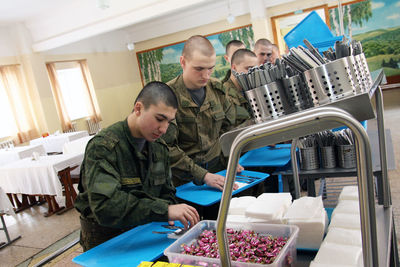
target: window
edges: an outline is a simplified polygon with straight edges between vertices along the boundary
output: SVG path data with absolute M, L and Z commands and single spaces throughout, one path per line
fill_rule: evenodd
M 30 87 L 26 86 L 26 83 L 21 71 L 20 65 L 9 65 L 5 66 L 0 66 L 0 125 L 1 123 L 0 132 L 0 138 L 11 137 L 16 144 L 23 143 L 39 136 L 39 132 L 36 115 L 32 103 L 35 102 L 34 93 Z
M 2 82 L 0 82 L 0 114 L 1 112 L 0 120 L 0 124 L 2 125 L 0 128 L 0 138 L 12 136 L 17 132 L 17 128 L 15 122 L 12 112 L 8 97 Z
M 65 69 L 56 70 L 62 96 L 66 106 L 67 112 L 71 120 L 74 120 L 89 116 L 89 112 L 87 108 L 85 103 L 88 103 L 87 97 L 86 90 L 84 82 L 80 68 L 69 68 Z
M 50 63 L 46 63 L 58 113 L 60 118 L 62 127 L 64 131 L 71 129 L 72 127 L 71 121 L 82 118 L 89 118 L 96 122 L 101 120 L 100 112 L 86 61 L 84 60 L 77 61 L 58 62 Z

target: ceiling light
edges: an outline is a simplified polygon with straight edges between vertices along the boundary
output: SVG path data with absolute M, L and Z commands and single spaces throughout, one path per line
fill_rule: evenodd
M 232 24 L 235 20 L 235 16 L 230 13 L 229 12 L 227 19 L 228 23 Z
M 98 0 L 97 3 L 97 7 L 100 9 L 104 10 L 109 8 L 110 6 L 109 0 Z
M 232 13 L 231 9 L 231 5 L 230 0 L 227 1 L 228 13 L 227 20 L 229 24 L 231 24 L 235 21 L 235 17 Z
M 127 48 L 129 51 L 133 51 L 135 47 L 134 43 L 127 43 Z

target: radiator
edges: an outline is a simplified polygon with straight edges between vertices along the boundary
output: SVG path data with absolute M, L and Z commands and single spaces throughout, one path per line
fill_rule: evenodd
M 76 132 L 77 130 L 76 126 L 76 122 L 72 122 L 71 124 L 71 128 L 67 130 L 62 131 L 65 133 L 72 132 Z

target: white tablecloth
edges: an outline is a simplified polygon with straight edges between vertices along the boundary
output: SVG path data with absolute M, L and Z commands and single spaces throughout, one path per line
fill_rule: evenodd
M 68 155 L 62 155 L 42 156 L 37 160 L 32 160 L 31 158 L 27 158 L 9 163 L 0 167 L 0 185 L 6 193 L 39 194 L 46 195 L 53 195 L 62 196 L 62 186 L 58 176 L 58 172 L 68 167 L 72 167 L 78 165 L 80 165 L 83 159 L 83 154 L 72 154 Z
M 80 131 L 76 132 L 64 133 L 56 135 L 51 135 L 43 138 L 43 137 L 31 140 L 30 143 L 32 145 L 37 144 L 41 144 L 44 146 L 46 153 L 57 152 L 62 152 L 63 150 L 63 145 L 67 142 L 68 142 L 84 137 L 88 136 L 88 132 L 86 131 Z
M 6 194 L 2 188 L 0 186 L 0 214 L 2 214 L 15 215 L 15 213 L 13 209 L 13 207 Z
M 76 153 L 84 154 L 86 146 L 90 139 L 91 139 L 95 136 L 94 135 L 92 136 L 88 136 L 80 138 L 76 140 L 71 141 L 64 144 L 63 149 L 63 154 L 67 154 Z
M 43 145 L 39 144 L 35 144 L 37 145 L 21 146 L 20 146 L 8 149 L 0 149 L 0 166 L 21 159 L 29 157 L 32 157 L 32 153 L 35 152 L 39 153 L 39 155 L 46 155 L 45 149 L 44 149 Z

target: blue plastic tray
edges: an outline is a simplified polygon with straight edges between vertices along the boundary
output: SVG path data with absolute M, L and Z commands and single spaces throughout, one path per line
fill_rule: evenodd
M 313 11 L 307 16 L 290 31 L 283 37 L 289 49 L 292 47 L 296 47 L 300 45 L 304 46 L 303 40 L 306 39 L 315 47 L 319 49 L 321 53 L 334 45 L 335 41 L 342 40 L 343 36 L 336 37 L 332 33 L 329 28 L 321 18 L 315 11 Z
M 176 196 L 181 199 L 203 206 L 209 206 L 214 204 L 220 201 L 223 193 L 219 190 L 211 187 L 207 185 L 198 186 L 191 182 L 186 184 L 185 184 L 176 188 Z M 263 181 L 270 175 L 263 173 L 243 170 L 240 174 L 242 175 L 246 175 L 260 178 L 253 182 L 234 191 L 231 195 L 234 195 Z M 223 171 L 216 173 L 225 176 L 226 174 L 226 170 Z
M 161 226 L 169 223 L 166 222 L 154 222 L 139 226 L 116 237 L 107 241 L 99 246 L 95 247 L 76 257 L 72 261 L 83 266 L 97 267 L 104 266 L 138 266 L 143 261 L 153 261 L 162 256 L 165 249 L 176 240 L 174 239 L 169 239 L 166 234 L 156 234 L 151 232 L 156 231 L 167 231 L 169 230 Z M 175 222 L 177 225 L 182 226 L 179 222 Z
M 290 161 L 291 157 L 290 152 L 291 148 L 291 144 L 279 144 L 274 147 L 268 146 L 249 151 L 242 156 L 238 163 L 244 167 L 282 167 L 286 165 Z

